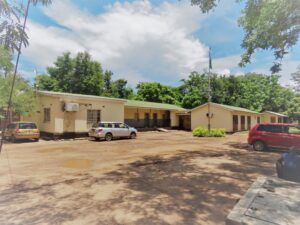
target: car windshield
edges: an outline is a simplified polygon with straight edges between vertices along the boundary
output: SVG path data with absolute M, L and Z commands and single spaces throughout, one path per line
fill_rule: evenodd
M 294 126 L 290 126 L 288 129 L 288 133 L 291 134 L 299 134 L 300 136 L 300 127 Z
M 38 127 L 33 123 L 20 123 L 19 125 L 19 129 L 35 129 Z

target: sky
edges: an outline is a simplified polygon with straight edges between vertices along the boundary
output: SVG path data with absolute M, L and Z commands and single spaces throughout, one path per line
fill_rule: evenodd
M 82 51 L 88 51 L 94 59 L 101 63 L 103 70 L 111 70 L 114 74 L 114 79 L 124 78 L 128 80 L 130 86 L 134 87 L 140 82 L 154 81 L 169 85 L 179 85 L 181 79 L 187 78 L 192 71 L 205 72 L 208 68 L 209 47 L 212 49 L 212 57 L 213 71 L 225 75 L 232 74 L 236 75 L 251 72 L 270 74 L 269 70 L 272 65 L 274 59 L 272 51 L 260 51 L 253 56 L 252 63 L 243 68 L 237 67 L 243 52 L 241 45 L 244 33 L 242 28 L 238 26 L 237 22 L 244 5 L 233 0 L 222 0 L 214 10 L 207 14 L 203 14 L 197 6 L 192 6 L 188 0 L 126 0 L 115 1 L 109 0 L 91 0 L 87 1 L 81 0 L 53 0 L 52 5 L 46 7 L 42 6 L 33 7 L 30 9 L 27 29 L 30 45 L 22 51 L 22 55 L 20 63 L 20 73 L 33 82 L 36 72 L 40 74 L 45 73 L 48 66 L 52 66 L 56 58 L 64 52 L 70 52 L 74 55 Z M 282 62 L 282 69 L 280 82 L 284 85 L 289 85 L 291 81 L 290 74 L 295 71 L 300 63 L 300 43 L 298 42 L 291 50 Z

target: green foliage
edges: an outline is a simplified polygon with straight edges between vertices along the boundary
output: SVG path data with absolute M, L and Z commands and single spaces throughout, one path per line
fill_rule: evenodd
M 292 73 L 292 80 L 294 81 L 295 85 L 294 90 L 299 93 L 300 91 L 300 67 L 299 65 L 297 69 L 298 69 L 296 72 Z
M 251 73 L 241 76 L 219 76 L 216 74 L 211 75 L 212 102 L 241 107 L 260 112 L 266 110 L 279 112 L 283 112 L 287 110 L 289 101 L 293 98 L 293 91 L 283 87 L 279 83 L 279 76 L 276 75 L 268 76 L 260 74 Z M 193 108 L 207 102 L 208 78 L 206 75 L 192 72 L 188 79 L 182 80 L 183 84 L 179 88 L 183 97 L 182 102 L 182 106 L 186 108 Z
M 13 69 L 13 65 L 11 61 L 12 61 L 12 55 L 8 48 L 4 48 L 6 47 L 0 45 L 0 76 L 3 75 L 4 75 L 9 72 Z
M 16 78 L 15 87 L 13 92 L 12 103 L 12 110 L 20 115 L 26 115 L 34 110 L 36 106 L 34 95 L 34 91 L 30 85 L 29 82 L 19 76 Z M 4 109 L 7 107 L 12 81 L 12 76 L 10 73 L 6 78 L 0 76 L 0 108 Z
M 19 44 L 22 40 L 22 43 L 25 47 L 29 45 L 28 39 L 29 39 L 26 33 L 27 32 L 23 32 L 23 21 L 20 17 L 24 16 L 25 12 L 25 8 L 19 1 L 14 1 L 0 0 L 0 45 L 5 47 L 13 52 L 19 50 Z M 51 4 L 52 0 L 31 0 L 32 5 L 36 5 L 39 3 L 46 5 Z
M 288 116 L 294 120 L 298 120 L 299 123 L 300 121 L 300 96 L 298 95 L 299 96 L 295 96 L 289 104 L 289 106 L 287 112 Z
M 271 50 L 274 52 L 275 62 L 271 69 L 273 73 L 280 71 L 281 67 L 281 60 L 288 52 L 290 48 L 296 44 L 299 38 L 300 28 L 300 0 L 237 0 L 237 2 L 244 1 L 246 4 L 241 16 L 238 21 L 240 26 L 244 29 L 245 33 L 242 46 L 245 50 L 239 65 L 242 66 L 251 63 L 251 56 L 258 50 Z M 213 9 L 220 0 L 191 0 L 192 5 L 198 5 L 203 12 L 206 13 Z
M 211 129 L 210 131 L 206 128 L 202 127 L 198 127 L 193 130 L 193 135 L 197 137 L 224 137 L 226 132 L 225 133 L 225 129 L 220 128 L 216 129 Z
M 58 81 L 54 78 L 48 75 L 44 74 L 45 75 L 40 75 L 36 76 L 35 81 L 35 88 L 39 89 L 40 90 L 44 90 L 59 91 L 58 85 Z
M 55 91 L 59 91 L 71 93 L 75 93 L 93 95 L 101 95 L 103 92 L 103 72 L 101 66 L 98 62 L 92 60 L 90 55 L 86 52 L 78 53 L 76 57 L 74 58 L 71 57 L 70 53 L 65 53 L 57 59 L 54 63 L 54 67 L 48 67 L 47 69 L 50 76 L 48 77 L 44 75 L 37 77 L 36 84 L 40 89 L 44 90 Z
M 137 85 L 137 95 L 136 99 L 139 100 L 146 101 L 163 103 L 174 104 L 179 104 L 178 99 L 177 101 L 178 96 L 177 89 L 166 85 L 163 85 L 157 82 L 145 82 Z
M 246 64 L 251 62 L 251 57 L 255 51 L 260 49 L 264 50 L 269 49 L 273 50 L 276 61 L 270 70 L 274 73 L 280 71 L 281 64 L 279 62 L 288 52 L 289 48 L 297 43 L 299 37 L 300 29 L 299 25 L 300 23 L 300 0 L 259 0 L 261 1 L 253 0 L 248 0 L 242 16 L 239 20 L 239 23 L 245 31 L 245 36 L 242 45 L 242 47 L 246 50 L 242 57 L 240 65 L 243 66 Z

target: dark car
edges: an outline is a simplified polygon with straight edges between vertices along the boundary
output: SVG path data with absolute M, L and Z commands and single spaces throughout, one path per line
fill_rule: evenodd
M 248 138 L 248 144 L 252 145 L 255 150 L 260 151 L 264 150 L 268 148 L 293 149 L 300 149 L 300 127 L 296 125 L 290 124 L 272 124 L 267 123 L 263 124 L 257 124 L 250 130 Z
M 278 177 L 283 179 L 296 182 L 300 182 L 300 150 L 291 150 L 290 152 L 286 153 L 283 154 L 276 164 L 276 168 Z

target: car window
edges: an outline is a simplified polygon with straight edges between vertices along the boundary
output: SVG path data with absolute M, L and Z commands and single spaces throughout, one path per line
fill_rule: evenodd
M 19 125 L 19 129 L 35 129 L 38 127 L 33 123 L 20 123 Z
M 293 126 L 289 126 L 291 127 L 288 127 L 288 133 L 291 134 L 299 134 L 300 136 L 300 127 Z
M 112 128 L 112 124 L 110 123 L 102 123 L 101 122 L 100 127 L 107 128 Z
M 278 125 L 260 125 L 257 130 L 260 131 L 275 133 L 282 133 L 283 131 L 283 127 Z

